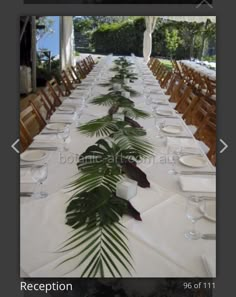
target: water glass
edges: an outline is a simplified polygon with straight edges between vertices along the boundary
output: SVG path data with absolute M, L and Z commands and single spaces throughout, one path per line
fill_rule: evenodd
M 58 134 L 57 135 L 59 139 L 63 141 L 62 151 L 67 151 L 68 149 L 66 145 L 66 141 L 70 134 L 70 130 L 69 126 L 66 126 L 63 131 L 58 131 Z
M 180 155 L 181 151 L 181 147 L 178 145 L 172 145 L 168 147 L 168 154 L 171 159 L 172 157 L 171 168 L 168 172 L 168 174 L 176 174 L 175 166 L 176 160 Z
M 47 179 L 48 173 L 48 166 L 46 162 L 45 164 L 32 166 L 31 171 L 31 175 L 33 180 L 38 183 L 40 190 L 39 188 L 39 192 L 35 193 L 34 193 L 33 197 L 38 198 L 46 198 L 48 195 L 48 193 L 44 191 L 43 190 L 43 182 Z
M 205 210 L 206 204 L 205 199 L 201 199 L 203 198 L 196 196 L 192 196 L 187 199 L 186 210 L 186 215 L 188 219 L 192 222 L 192 228 L 191 230 L 186 232 L 184 237 L 190 240 L 196 240 L 200 238 L 201 238 L 201 234 L 196 229 L 196 222 L 203 218 Z

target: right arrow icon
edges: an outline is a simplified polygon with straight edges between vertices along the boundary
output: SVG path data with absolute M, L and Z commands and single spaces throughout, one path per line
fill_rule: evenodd
M 221 138 L 220 141 L 224 146 L 221 150 L 220 153 L 223 153 L 228 147 L 228 146 Z

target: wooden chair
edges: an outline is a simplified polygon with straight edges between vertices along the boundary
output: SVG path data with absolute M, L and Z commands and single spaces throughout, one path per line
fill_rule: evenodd
M 155 59 L 154 57 L 150 57 L 150 58 L 147 64 L 147 65 L 150 69 Z
M 180 78 L 176 73 L 172 73 L 172 75 L 168 83 L 168 86 L 165 94 L 167 95 L 171 95 L 172 94 L 173 88 L 175 84 L 177 79 L 181 79 Z
M 67 71 L 72 81 L 72 83 L 76 84 L 80 84 L 81 82 L 81 80 L 79 74 L 76 72 L 74 67 L 72 66 L 71 66 L 67 68 Z
M 172 76 L 172 72 L 168 70 L 166 70 L 166 71 L 160 82 L 161 89 L 162 88 L 166 88 Z
M 87 74 L 85 70 L 83 68 L 79 62 L 77 62 L 76 65 L 76 72 L 79 73 L 81 79 L 82 79 L 86 78 Z
M 86 75 L 90 73 L 91 70 L 86 61 L 86 59 L 83 59 L 81 62 L 81 64 L 83 68 L 86 73 Z
M 41 115 L 45 122 L 50 118 L 53 112 L 53 108 L 52 107 L 42 95 L 40 92 L 39 92 L 36 97 L 30 100 L 29 101 L 39 113 Z
M 200 99 L 197 95 L 194 94 L 192 90 L 188 87 L 185 90 L 185 91 L 182 98 L 177 104 L 175 108 L 178 112 L 183 114 L 183 119 L 189 118 L 188 117 L 191 112 L 195 107 L 197 103 Z
M 33 139 L 29 133 L 24 125 L 24 124 L 20 119 L 20 151 L 21 153 L 25 151 L 31 143 L 32 143 Z
M 38 111 L 34 106 L 34 105 L 31 104 L 23 110 L 20 114 L 20 119 L 28 133 L 32 138 L 39 133 L 45 127 L 46 123 L 46 122 Z
M 67 95 L 68 97 L 71 93 L 71 91 L 75 89 L 75 87 L 71 82 L 65 70 L 64 69 L 61 73 L 61 77 L 62 83 L 64 87 L 66 97 Z
M 63 97 L 67 96 L 66 95 L 66 91 L 60 86 L 55 78 L 54 78 L 49 81 L 48 80 L 46 86 L 50 91 L 50 92 L 54 98 L 56 101 L 57 99 L 55 98 L 58 98 L 60 102 L 60 104 L 61 104 L 63 100 Z
M 216 108 L 217 107 L 213 104 L 209 103 L 209 99 L 208 101 L 205 97 L 200 97 L 200 99 L 194 107 L 194 108 L 185 113 L 184 116 L 186 123 L 186 124 L 191 125 L 198 127 L 202 124 L 203 121 L 210 112 L 215 112 Z
M 95 63 L 94 62 L 91 55 L 89 55 L 89 56 L 85 58 L 85 60 L 90 70 L 90 72 L 93 68 Z
M 91 54 L 90 56 L 89 54 L 88 59 L 93 66 L 96 64 Z
M 175 60 L 171 60 L 171 61 L 173 68 L 174 73 L 178 75 L 179 77 L 183 78 L 183 71 L 180 63 L 177 63 L 179 62 Z
M 181 99 L 182 100 L 184 95 L 187 96 L 191 92 L 191 88 L 186 85 L 183 79 L 177 77 L 173 86 L 170 96 L 170 102 L 174 102 L 178 103 Z
M 198 140 L 202 141 L 209 147 L 209 151 L 207 155 L 209 159 L 212 163 L 214 166 L 216 163 L 216 113 L 214 112 L 210 112 L 204 119 L 202 122 L 202 123 L 197 130 L 194 135 Z
M 54 97 L 52 93 L 51 93 L 49 88 L 47 87 L 43 88 L 45 89 L 41 89 L 38 93 L 46 100 L 48 105 L 49 105 L 51 110 L 52 110 L 52 113 L 57 109 L 55 108 L 61 105 L 61 101 L 59 97 L 58 96 Z

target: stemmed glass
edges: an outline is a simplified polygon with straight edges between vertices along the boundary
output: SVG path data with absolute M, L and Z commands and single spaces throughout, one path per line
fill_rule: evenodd
M 144 83 L 143 87 L 143 91 L 145 99 L 145 103 L 146 105 L 150 105 L 152 102 L 151 93 L 149 88 Z
M 31 171 L 31 175 L 33 180 L 38 183 L 39 187 L 40 188 L 38 193 L 34 193 L 34 197 L 37 198 L 46 198 L 48 195 L 48 193 L 43 191 L 43 182 L 47 179 L 48 173 L 48 166 L 46 162 L 45 164 L 32 166 Z
M 171 158 L 172 155 L 171 169 L 168 172 L 168 174 L 176 174 L 175 165 L 176 160 L 179 156 L 181 152 L 181 147 L 178 145 L 172 145 L 168 147 L 168 154 Z
M 76 122 L 76 127 L 79 127 L 80 125 L 80 119 L 83 113 L 83 109 L 84 109 L 83 105 L 81 106 L 76 108 L 75 114 L 76 116 L 75 120 Z
M 63 131 L 58 131 L 57 135 L 59 139 L 63 141 L 63 145 L 62 149 L 63 151 L 67 151 L 68 149 L 66 145 L 66 141 L 70 134 L 70 130 L 69 126 L 66 126 Z
M 205 210 L 205 200 L 199 197 L 195 196 L 192 196 L 188 198 L 186 206 L 186 215 L 188 219 L 192 222 L 192 230 L 188 231 L 185 233 L 185 237 L 190 240 L 196 240 L 200 238 L 201 238 L 201 234 L 196 230 L 196 222 L 203 218 Z
M 158 138 L 163 139 L 164 137 L 164 135 L 162 133 L 162 129 L 165 125 L 165 120 L 161 119 L 163 120 L 158 119 L 157 115 L 155 118 L 155 127 L 157 131 L 157 136 Z

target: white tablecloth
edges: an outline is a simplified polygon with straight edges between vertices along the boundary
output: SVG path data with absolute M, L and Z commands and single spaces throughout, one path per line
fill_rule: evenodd
M 139 164 L 140 168 L 145 171 L 151 184 L 149 189 L 138 188 L 138 195 L 131 200 L 133 206 L 141 213 L 142 223 L 126 216 L 122 218 L 123 224 L 127 227 L 128 243 L 134 262 L 135 271 L 131 272 L 133 277 L 207 277 L 208 273 L 203 264 L 202 256 L 207 255 L 214 268 L 213 275 L 215 275 L 215 254 L 216 244 L 214 240 L 196 240 L 190 241 L 184 238 L 184 233 L 191 227 L 191 223 L 186 217 L 185 210 L 186 198 L 191 194 L 181 191 L 178 175 L 169 175 L 168 171 L 172 165 L 168 161 L 167 149 L 156 136 L 156 132 L 154 124 L 154 117 L 137 121 L 147 130 L 147 136 L 155 146 L 155 158 Z M 70 127 L 71 131 L 70 136 L 69 151 L 65 153 L 51 152 L 48 161 L 49 174 L 45 186 L 49 194 L 48 198 L 39 200 L 31 198 L 21 198 L 21 233 L 20 240 L 21 244 L 20 261 L 22 271 L 31 277 L 79 277 L 84 267 L 80 267 L 65 275 L 69 271 L 77 264 L 76 260 L 56 268 L 57 264 L 74 252 L 62 254 L 56 252 L 62 242 L 68 238 L 72 228 L 65 225 L 65 215 L 66 201 L 71 196 L 62 189 L 72 180 L 78 172 L 76 162 L 79 154 L 83 153 L 88 146 L 94 144 L 97 139 L 96 137 L 87 137 L 78 132 L 74 121 Z M 81 118 L 82 123 L 107 114 L 108 108 L 89 104 Z M 21 191 L 32 191 L 35 186 L 30 181 L 30 171 L 22 168 L 21 175 Z M 203 233 L 215 233 L 215 223 L 203 218 L 197 224 L 197 229 Z M 176 114 L 176 118 L 166 118 L 166 123 L 175 123 L 183 126 L 182 134 L 191 136 L 191 132 L 180 117 Z M 151 112 L 151 107 L 145 104 L 142 94 L 133 98 L 137 107 Z M 93 96 L 107 93 L 107 88 L 97 85 L 93 92 Z M 141 81 L 137 80 L 131 87 L 141 92 Z M 215 170 L 206 157 L 206 167 L 200 170 Z M 183 165 L 177 164 L 175 170 L 188 170 Z M 76 103 L 76 99 L 66 99 L 63 104 Z M 197 151 L 203 153 L 197 141 L 195 141 Z M 124 277 L 129 275 L 120 268 Z M 109 272 L 105 270 L 105 276 L 110 277 Z M 214 197 L 215 193 L 207 194 Z M 152 95 L 157 98 L 162 95 Z M 108 75 L 114 75 L 114 71 Z M 26 178 L 27 183 L 23 182 Z
M 187 66 L 197 71 L 201 74 L 208 77 L 212 80 L 216 80 L 216 71 L 208 68 L 205 66 L 197 63 L 193 61 L 185 60 L 180 61 Z

